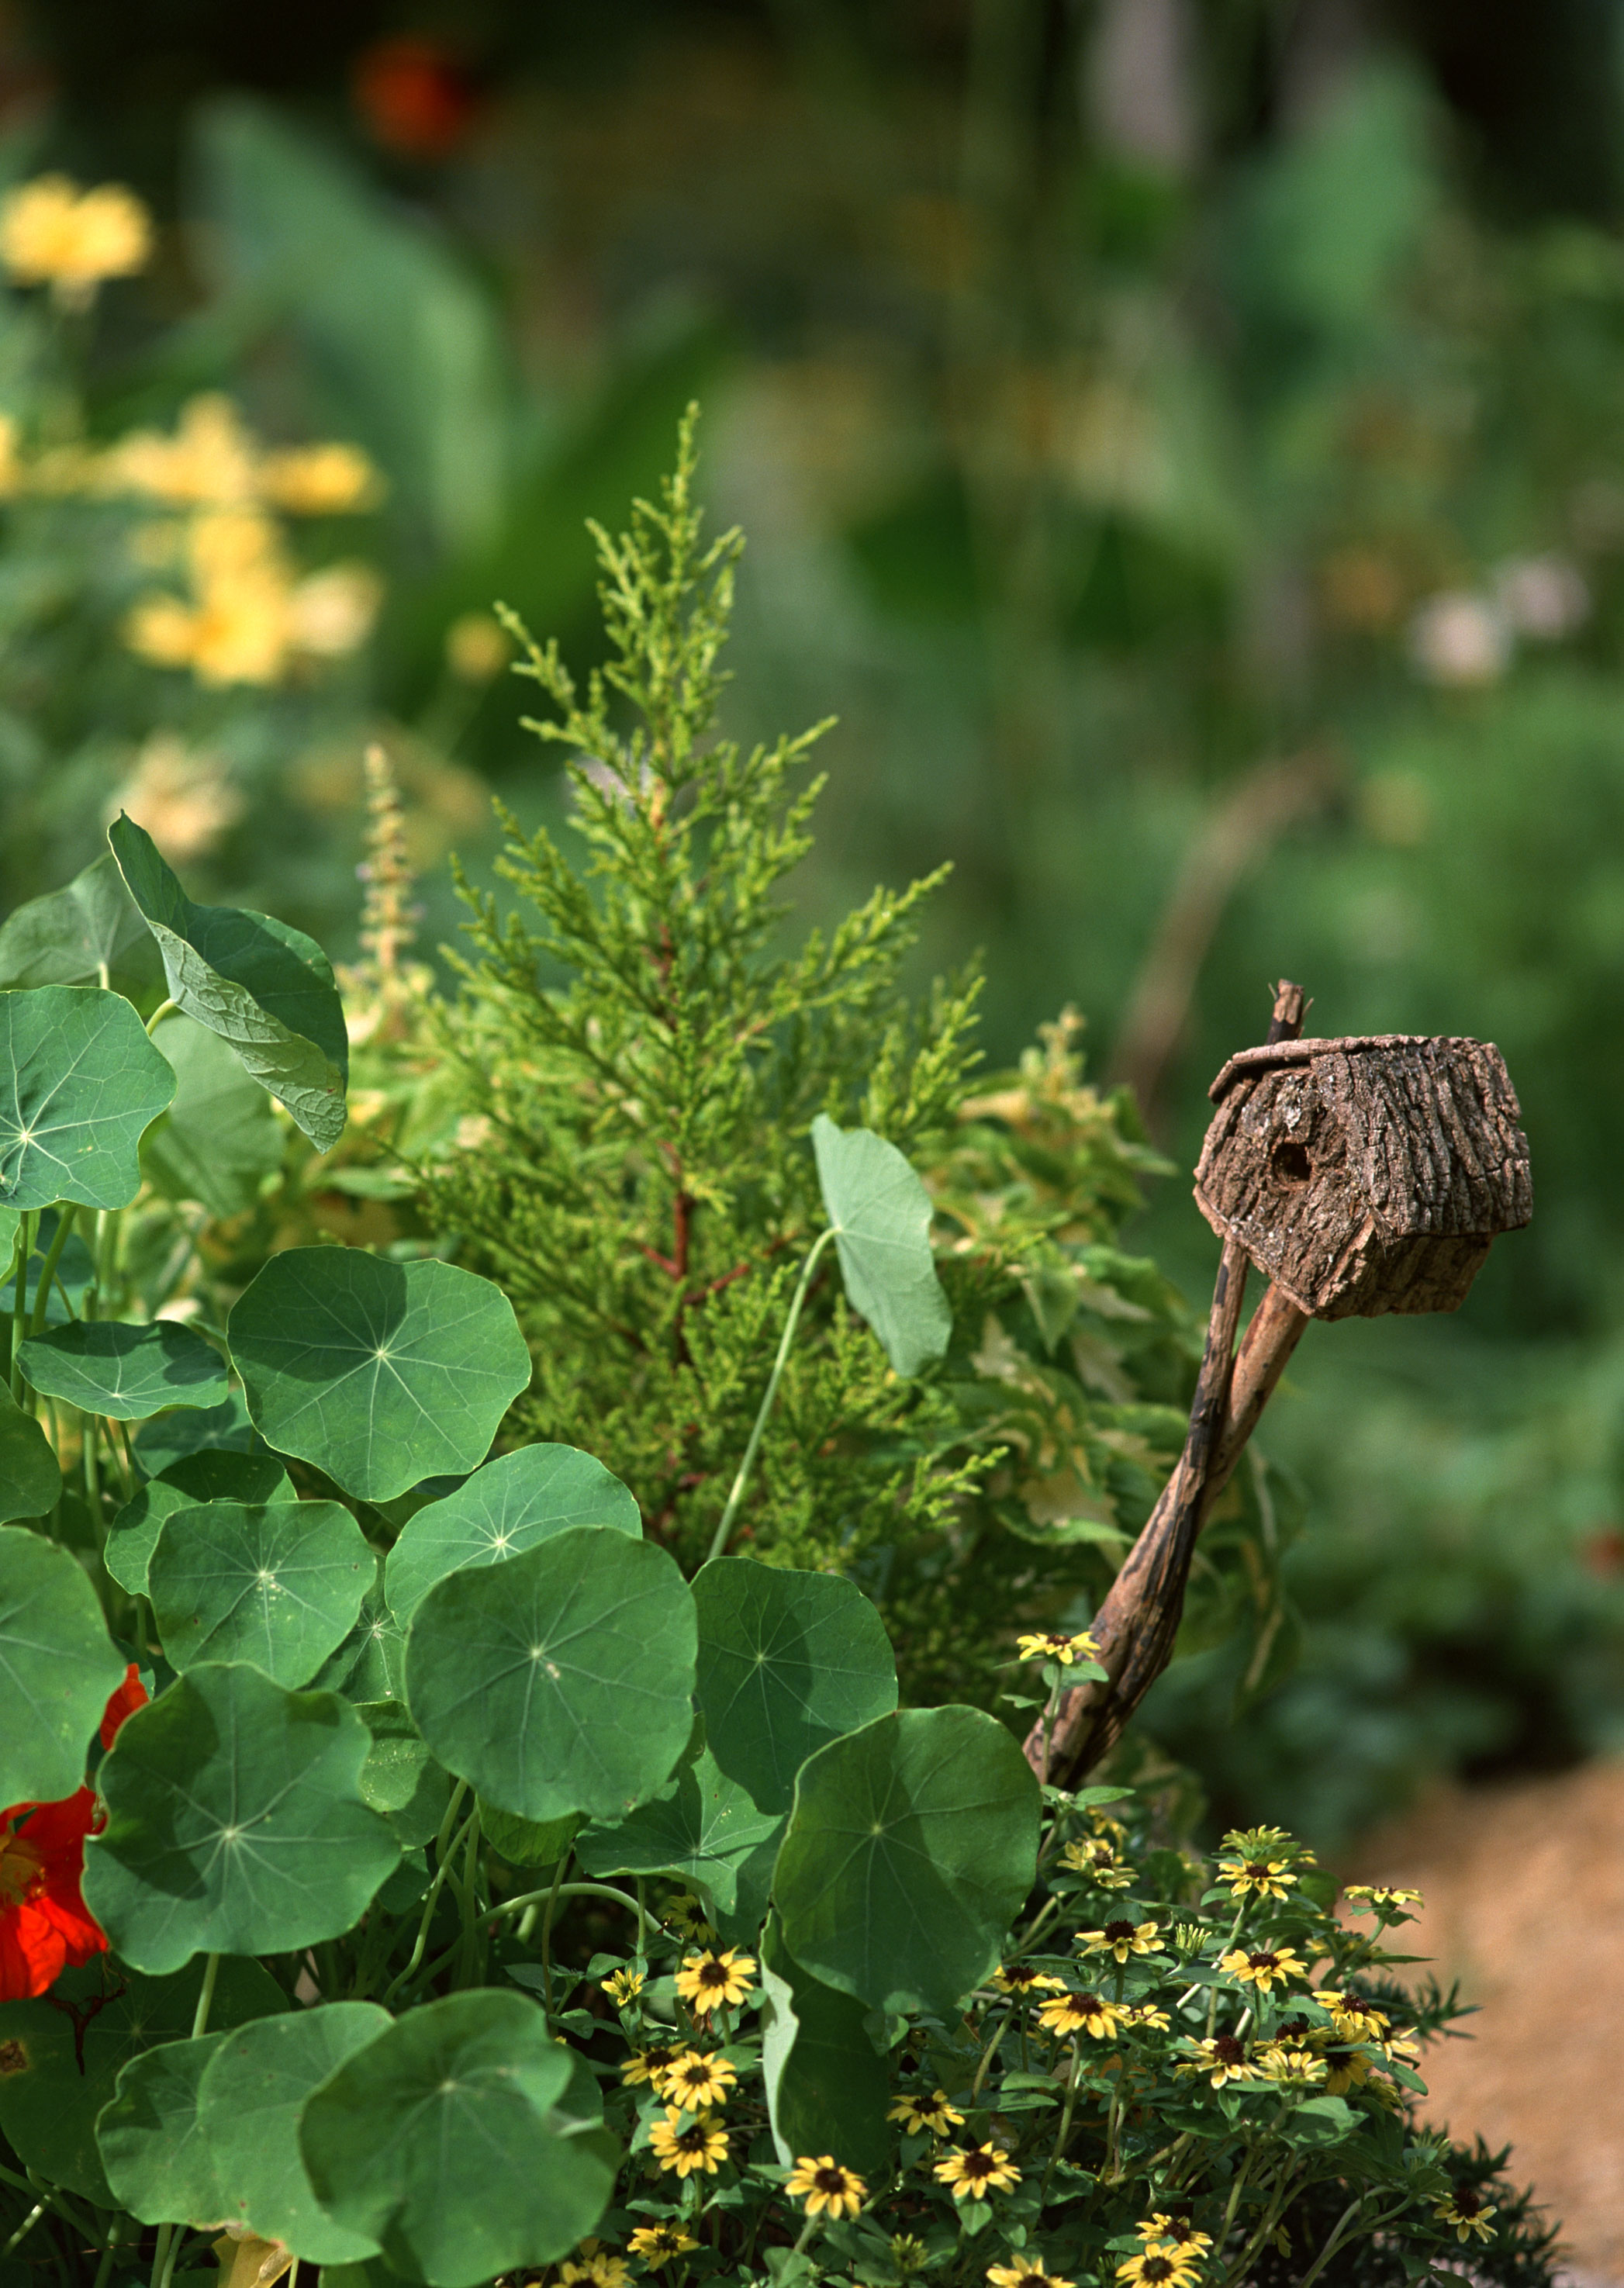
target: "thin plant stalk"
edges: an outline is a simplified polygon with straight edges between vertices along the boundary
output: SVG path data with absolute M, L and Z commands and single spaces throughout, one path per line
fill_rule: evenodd
M 833 1225 L 821 1234 L 810 1251 L 796 1288 L 768 1381 L 745 1451 L 708 1555 L 712 1561 L 725 1553 L 776 1395 L 814 1270 L 825 1249 L 837 1235 Z

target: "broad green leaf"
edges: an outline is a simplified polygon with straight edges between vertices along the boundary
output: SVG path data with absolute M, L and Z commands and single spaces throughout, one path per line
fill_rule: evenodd
M 201 1959 L 170 1978 L 154 1979 L 104 1957 L 61 1974 L 50 1998 L 0 2004 L 0 2045 L 6 2047 L 8 2071 L 0 2074 L 0 2128 L 20 2158 L 47 2179 L 110 2209 L 116 2205 L 106 2180 L 95 2134 L 96 2116 L 114 2095 L 117 2074 L 126 2062 L 158 2045 L 178 2041 L 190 2035 L 203 1974 Z M 226 2028 L 289 2008 L 282 1990 L 257 1960 L 228 1956 L 219 1965 L 211 2008 L 214 2023 Z
M 395 1697 L 356 1704 L 371 1735 L 371 1745 L 360 1774 L 360 1791 L 369 1806 L 387 1817 L 399 1839 L 409 1849 L 424 1844 L 439 1831 L 452 1789 L 449 1775 L 432 1758 L 404 1703 Z
M 781 1815 L 760 1811 L 742 1787 L 724 1774 L 708 1750 L 683 1766 L 658 1794 L 613 1825 L 598 1823 L 586 1827 L 576 1839 L 576 1853 L 589 1874 L 669 1875 L 704 1887 L 724 1917 L 738 1912 L 741 1874 L 754 1855 L 774 1844 L 782 1826 Z M 764 1887 L 758 1892 L 757 1906 L 765 1909 Z
M 154 1188 L 170 1201 L 196 1201 L 215 1218 L 230 1218 L 255 1205 L 265 1178 L 281 1169 L 284 1138 L 265 1093 L 249 1076 L 228 1043 L 187 1017 L 177 1013 L 162 1021 L 152 1037 L 176 1072 L 177 1092 L 169 1111 L 148 1132 L 142 1145 L 143 1166 Z
M 945 2017 L 995 1964 L 1002 1938 L 1034 1880 L 1040 1795 L 1036 1779 L 1012 1736 L 991 1716 L 968 1707 L 947 1707 L 888 1715 L 820 1751 L 803 1768 L 774 1879 L 774 1900 L 792 1956 L 818 1979 L 887 2011 L 928 2010 Z
M 0 1203 L 27 1212 L 63 1201 L 112 1210 L 128 1205 L 139 1189 L 139 1145 L 143 1132 L 172 1100 L 176 1080 L 167 1061 L 152 1045 L 133 1006 L 119 994 L 97 989 L 51 987 L 23 992 L 0 992 Z
M 137 1463 L 151 1476 L 165 1474 L 173 1463 L 194 1454 L 215 1451 L 264 1454 L 265 1444 L 250 1420 L 242 1391 L 234 1389 L 224 1404 L 204 1410 L 176 1410 L 150 1420 L 135 1434 L 134 1451 Z
M 692 1595 L 667 1552 L 608 1527 L 568 1528 L 518 1557 L 450 1575 L 427 1593 L 416 1610 L 407 1644 L 407 1697 L 424 1738 L 441 1762 L 499 1807 L 539 1823 L 575 1810 L 609 1820 L 623 1815 L 665 1782 L 686 1746 L 693 1725 L 695 1625 Z
M 907 1378 L 946 1353 L 951 1331 L 951 1310 L 936 1273 L 930 1239 L 932 1204 L 922 1180 L 899 1149 L 868 1130 L 843 1131 L 823 1114 L 812 1123 L 812 1133 L 823 1199 L 834 1228 L 847 1299 L 879 1337 L 897 1373 Z
M 94 1589 L 72 1554 L 22 1527 L 0 1526 L 0 1804 L 58 1801 L 83 1784 L 88 1744 L 128 1664 L 112 1644 Z
M 185 1326 L 163 1321 L 145 1327 L 121 1322 L 80 1322 L 59 1327 L 20 1344 L 18 1359 L 24 1377 L 37 1392 L 68 1402 L 83 1411 L 123 1420 L 144 1419 L 162 1409 L 194 1405 L 206 1410 L 226 1402 L 229 1388 L 227 1371 L 216 1349 Z
M 132 947 L 147 945 L 147 933 L 110 854 L 105 853 L 66 886 L 17 908 L 0 927 L 0 988 L 20 989 L 100 983 L 102 971 L 121 966 L 121 957 Z
M 307 1683 L 353 1627 L 376 1570 L 376 1559 L 351 1513 L 335 1501 L 297 1501 L 262 1505 L 218 1500 L 175 1511 L 162 1525 L 147 1567 L 147 1586 L 166 1656 L 182 1672 L 203 1662 L 251 1662 L 281 1684 L 292 1688 Z
M 406 1523 L 385 1563 L 385 1592 L 391 1609 L 403 1627 L 426 1590 L 448 1574 L 467 1566 L 490 1564 L 530 1547 L 566 1527 L 606 1524 L 635 1536 L 641 1533 L 640 1513 L 629 1490 L 592 1457 L 568 1446 L 538 1443 L 484 1464 L 459 1490 L 416 1512 Z
M 476 1797 L 482 1834 L 498 1855 L 518 1869 L 551 1867 L 573 1842 L 582 1823 L 578 1814 L 570 1814 L 551 1822 L 535 1823 L 520 1819 L 489 1804 L 483 1797 Z
M 375 1571 L 353 1626 L 312 1680 L 313 1688 L 337 1691 L 355 1704 L 401 1699 L 404 1688 L 405 1635 L 387 1609 L 383 1589 L 384 1560 L 375 1557 Z
M 298 2123 L 306 2098 L 330 2073 L 391 2026 L 391 2017 L 376 2004 L 351 2000 L 258 2022 L 222 2037 L 204 2076 L 199 2096 L 202 2129 L 218 2181 L 226 2194 L 226 2218 L 266 2240 L 280 2240 L 302 2260 L 327 2267 L 361 2260 L 379 2252 L 376 2240 L 333 2222 L 319 2206 L 298 2149 Z
M 597 2223 L 614 2189 L 614 2165 L 605 2136 L 563 2109 L 571 2055 L 550 2036 L 543 2012 L 511 1991 L 486 1989 L 456 1993 L 409 2012 L 330 2075 L 305 2102 L 300 2135 L 302 2155 L 318 2200 L 332 2221 L 376 2241 L 394 2270 L 435 2288 L 471 2288 L 499 2273 L 545 2264 L 566 2253 Z
M 813 1978 L 789 1955 L 776 1913 L 764 1930 L 760 1958 L 764 2006 L 762 2022 L 762 2064 L 771 2130 L 780 2162 L 789 2166 L 800 2155 L 830 2154 L 844 2165 L 863 2173 L 879 2173 L 888 2163 L 896 2135 L 887 2123 L 890 2077 L 865 2029 L 863 2005 Z
M 390 1500 L 435 1473 L 471 1470 L 484 1458 L 508 1405 L 528 1385 L 531 1360 L 511 1304 L 494 1283 L 441 1260 L 394 1263 L 351 1247 L 292 1249 L 271 1257 L 229 1315 L 228 1345 L 245 1386 L 250 1414 L 273 1448 L 316 1464 L 346 1491 L 372 1501 Z
M 218 2030 L 150 2049 L 125 2064 L 118 2075 L 115 2096 L 97 2117 L 96 2135 L 108 2182 L 118 2205 L 146 2223 L 173 2221 L 211 2227 L 226 2221 L 228 2203 L 199 2119 L 199 2093 L 204 2070 L 227 2035 Z
M 345 1127 L 348 1046 L 343 1011 L 330 965 L 314 941 L 277 919 L 236 909 L 194 905 L 145 830 L 123 814 L 109 829 L 108 841 L 128 888 L 159 947 L 170 995 L 183 1013 L 227 1042 L 252 1078 L 280 1101 L 320 1152 L 333 1146 Z
M 265 1452 L 254 1455 L 208 1447 L 170 1464 L 159 1475 L 139 1489 L 115 1516 L 102 1555 L 107 1574 L 132 1594 L 147 1593 L 149 1558 L 164 1520 L 180 1509 L 220 1499 L 259 1504 L 296 1500 L 295 1491 L 278 1458 Z
M 764 1811 L 782 1812 L 789 1808 L 796 1773 L 806 1757 L 836 1738 L 896 1708 L 898 1695 L 895 1660 L 875 1605 L 852 1583 L 836 1575 L 766 1567 L 753 1560 L 724 1557 L 703 1566 L 692 1585 L 699 1619 L 698 1695 L 711 1752 L 723 1770 L 743 1785 Z
M 40 1424 L 13 1401 L 8 1384 L 0 1380 L 0 1522 L 45 1515 L 54 1505 L 63 1483 L 55 1453 Z
M 196 1952 L 270 1953 L 301 1948 L 350 1930 L 400 1855 L 387 1823 L 364 1803 L 358 1783 L 370 1739 L 361 1718 L 333 1694 L 288 1691 L 248 1664 L 201 1664 L 126 1720 L 98 1773 L 109 1823 L 87 1844 L 83 1894 L 123 1959 L 157 1974 L 178 1967 Z

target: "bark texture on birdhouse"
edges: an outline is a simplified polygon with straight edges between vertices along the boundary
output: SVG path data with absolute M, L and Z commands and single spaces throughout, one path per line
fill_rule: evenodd
M 1498 1049 L 1470 1039 L 1392 1036 L 1288 1041 L 1243 1052 L 1228 1061 L 1209 1091 L 1217 1106 L 1196 1172 L 1195 1200 L 1219 1235 L 1234 1235 L 1255 1262 L 1304 1311 L 1319 1318 L 1454 1310 L 1462 1302 L 1495 1235 L 1527 1224 L 1533 1212 L 1529 1157 L 1516 1095 Z

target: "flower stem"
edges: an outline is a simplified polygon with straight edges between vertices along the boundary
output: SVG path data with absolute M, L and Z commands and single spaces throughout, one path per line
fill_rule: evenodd
M 71 1206 L 59 1202 L 54 1212 L 57 1219 L 52 1238 L 36 1284 L 36 1293 L 29 1330 L 31 1334 L 37 1336 L 44 1331 L 50 1291 L 74 1219 Z
M 177 1012 L 180 1005 L 172 998 L 166 997 L 158 1005 L 147 1023 L 146 1029 L 149 1038 L 154 1036 L 158 1026 L 167 1016 Z
M 20 1217 L 13 1259 L 13 1305 L 11 1357 L 11 1389 L 13 1399 L 21 1402 L 22 1382 L 19 1352 L 25 1337 L 28 1267 L 33 1246 L 35 1222 L 33 1213 L 25 1211 Z
M 197 2039 L 206 2031 L 222 1956 L 218 1952 L 211 1952 L 206 1956 L 205 1967 L 192 2029 L 192 2039 Z
M 736 1477 L 708 1554 L 710 1561 L 725 1553 L 733 1526 L 778 1390 L 799 1317 L 815 1267 L 828 1244 L 837 1235 L 833 1225 L 820 1235 L 808 1255 L 797 1282 L 769 1379 Z

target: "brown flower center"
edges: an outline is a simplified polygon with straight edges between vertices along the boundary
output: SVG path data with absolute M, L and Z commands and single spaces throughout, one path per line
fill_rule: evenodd
M 1100 2014 L 1105 2006 L 1098 1996 L 1091 1992 L 1078 1995 L 1074 1998 L 1073 2007 L 1086 2018 Z
M 1142 2282 L 1159 2283 L 1168 2281 L 1174 2278 L 1176 2268 L 1173 2262 L 1162 2256 L 1153 2255 L 1145 2260 L 1141 2268 L 1140 2276 Z
M 1454 2204 L 1460 2214 L 1469 2218 L 1476 2215 L 1483 2205 L 1479 2195 L 1469 2189 L 1462 2189 L 1454 2195 Z
M 1249 1966 L 1256 1971 L 1271 1971 L 1279 1966 L 1279 1957 L 1272 1951 L 1264 1950 L 1251 1953 L 1248 1958 Z
M 1166 2236 L 1179 2244 L 1186 2243 L 1192 2236 L 1193 2228 L 1190 2218 L 1184 2214 L 1168 2218 L 1165 2228 Z
M 699 1983 L 703 1986 L 712 1988 L 725 1987 L 728 1981 L 728 1972 L 725 1966 L 718 1961 L 711 1960 L 701 1964 L 697 1974 Z
M 1224 2034 L 1216 2038 L 1213 2053 L 1220 2063 L 1226 2066 L 1238 2065 L 1245 2060 L 1244 2044 L 1233 2035 Z
M 678 2149 L 690 2153 L 701 2152 L 705 2149 L 709 2133 L 703 2124 L 696 2122 L 686 2130 L 680 2133 L 675 2141 Z
M 984 2149 L 976 2149 L 966 2153 L 963 2161 L 963 2174 L 978 2181 L 991 2175 L 995 2166 L 990 2152 Z
M 1244 1863 L 1243 1871 L 1247 1876 L 1255 1879 L 1266 1879 L 1270 1876 L 1271 1871 L 1268 1863 L 1255 1860 Z
M 847 2190 L 844 2169 L 836 2166 L 830 2168 L 820 2168 L 814 2173 L 814 2188 L 820 2193 L 830 2196 L 842 2195 Z
M 1105 1937 L 1113 1942 L 1133 1938 L 1136 1934 L 1136 1927 L 1130 1919 L 1120 1918 L 1108 1921 L 1105 1928 Z

